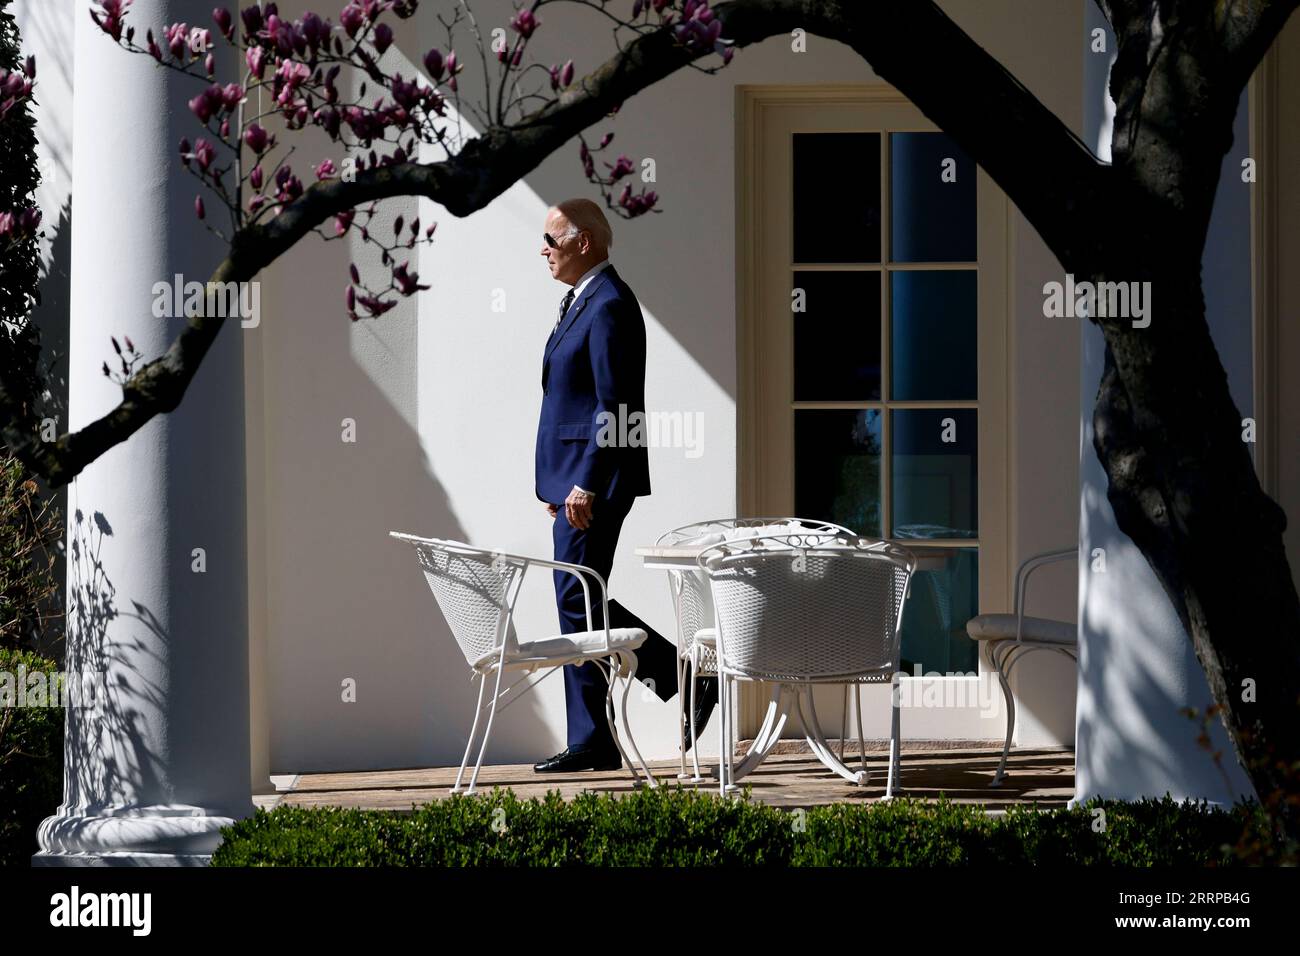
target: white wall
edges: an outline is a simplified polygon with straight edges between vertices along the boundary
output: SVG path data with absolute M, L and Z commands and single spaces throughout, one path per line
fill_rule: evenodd
M 420 277 L 433 286 L 417 304 L 352 326 L 342 312 L 348 247 L 306 240 L 265 276 L 262 328 L 248 331 L 250 476 L 260 454 L 263 488 L 250 488 L 251 562 L 264 561 L 265 592 L 252 589 L 254 668 L 264 635 L 264 700 L 254 677 L 254 732 L 269 739 L 266 769 L 277 773 L 458 763 L 473 703 L 465 667 L 408 549 L 386 538 L 393 528 L 544 555 L 550 551 L 549 520 L 533 493 L 533 443 L 539 406 L 541 353 L 563 288 L 548 277 L 538 255 L 545 208 L 566 196 L 595 195 L 581 174 L 576 143 L 568 145 L 486 209 L 464 220 L 425 207 L 421 218 L 438 221 L 437 242 L 419 256 Z M 653 495 L 638 502 L 625 525 L 611 591 L 666 635 L 673 625 L 665 580 L 640 568 L 631 550 L 678 523 L 735 512 L 734 84 L 871 82 L 873 75 L 846 47 L 813 37 L 802 56 L 777 37 L 738 54 L 731 67 L 714 78 L 684 71 L 629 101 L 617 117 L 592 132 L 616 131 L 616 147 L 635 159 L 655 157 L 663 214 L 615 222 L 613 260 L 640 299 L 648 331 L 648 407 L 704 414 L 703 455 L 689 460 L 682 449 L 651 449 Z M 1072 529 L 1075 478 L 1038 451 L 1073 439 L 1074 402 L 1061 403 L 1078 366 L 1075 332 L 1045 325 L 1037 292 L 1054 263 L 1022 221 L 1016 239 L 1015 301 L 1018 432 L 1016 548 L 1024 552 L 1055 545 Z M 1068 122 L 1077 123 L 1078 90 L 1055 66 L 1076 48 L 1080 3 L 970 2 L 943 5 Z M 503 715 L 489 757 L 496 762 L 529 762 L 564 745 L 563 690 L 558 675 Z M 544 63 L 576 56 L 579 73 L 610 53 L 607 29 L 587 10 L 548 8 L 532 49 Z M 1025 664 L 1022 741 L 1067 742 L 1071 728 L 1068 676 Z M 646 693 L 630 708 L 634 730 L 647 756 L 671 755 L 676 703 L 663 704 Z M 557 630 L 550 580 L 539 578 L 520 606 L 521 633 L 543 635 Z M 444 38 L 423 19 L 405 26 L 397 44 L 411 61 Z M 1040 613 L 1071 614 L 1072 582 L 1046 587 Z M 477 2 L 480 23 L 507 22 L 509 4 Z M 358 443 L 342 443 L 340 421 L 347 416 L 358 422 Z M 342 703 L 339 685 L 348 677 L 357 680 L 357 703 Z M 716 749 L 716 723 L 704 732 L 705 753 Z M 492 311 L 494 290 L 504 292 L 505 312 Z M 293 15 L 302 4 L 281 3 Z

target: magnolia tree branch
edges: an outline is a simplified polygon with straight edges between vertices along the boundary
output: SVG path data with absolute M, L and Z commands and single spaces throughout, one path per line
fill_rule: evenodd
M 706 38 L 725 37 L 736 49 L 799 29 L 848 44 L 957 142 L 994 178 L 1067 265 L 1077 252 L 1102 241 L 1091 217 L 1078 214 L 1094 207 L 1108 189 L 1109 172 L 1054 114 L 931 2 L 884 0 L 734 0 L 714 7 L 709 15 L 720 23 Z M 552 100 L 511 125 L 491 126 L 440 163 L 422 164 L 403 160 L 358 171 L 353 182 L 330 178 L 304 188 L 291 176 L 276 199 L 273 219 L 254 215 L 231 236 L 229 254 L 213 273 L 210 282 L 248 282 L 311 231 L 366 202 L 398 196 L 428 197 L 456 216 L 466 216 L 484 207 L 556 150 L 649 86 L 718 52 L 718 46 L 682 43 L 680 24 L 654 26 L 647 21 L 653 0 L 628 0 L 635 37 L 592 73 L 560 87 Z M 52 485 L 63 485 L 112 446 L 125 440 L 157 414 L 175 410 L 226 318 L 196 315 L 163 355 L 143 366 L 125 382 L 119 406 L 79 431 L 41 442 L 30 404 L 0 385 L 0 402 L 5 413 L 4 439 L 24 461 Z M 521 35 L 504 55 L 512 61 L 531 24 L 517 20 L 533 8 L 525 8 L 512 23 Z M 702 5 L 684 0 L 697 17 Z
M 1132 21 L 1145 19 L 1153 0 L 1095 0 L 1096 4 L 1116 34 L 1123 34 Z
M 1300 0 L 1219 0 L 1215 5 L 1216 24 L 1220 30 L 1225 50 L 1231 60 L 1237 81 L 1244 86 L 1290 16 L 1300 5 Z

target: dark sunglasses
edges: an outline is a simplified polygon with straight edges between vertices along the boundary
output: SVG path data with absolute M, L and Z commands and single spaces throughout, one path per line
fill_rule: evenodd
M 577 230 L 565 234 L 557 239 L 553 237 L 549 233 L 545 232 L 543 234 L 544 239 L 549 247 L 555 249 L 559 249 L 559 241 L 572 237 L 581 233 L 584 230 Z

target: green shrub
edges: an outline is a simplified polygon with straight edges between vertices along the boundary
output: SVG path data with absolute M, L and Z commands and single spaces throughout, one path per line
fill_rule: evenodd
M 31 319 L 32 308 L 39 303 L 39 245 L 37 233 L 24 232 L 20 239 L 0 238 L 0 381 L 3 385 L 6 410 L 15 420 L 40 421 L 38 406 L 42 404 L 48 377 L 42 366 L 40 331 Z M 36 150 L 35 120 L 28 97 L 20 97 L 0 118 L 0 213 L 15 213 L 33 207 L 40 179 Z M 11 8 L 12 0 L 0 0 L 0 74 L 19 70 L 24 62 L 19 33 Z
M 52 626 L 62 617 L 60 594 L 62 589 L 56 569 L 57 547 L 64 534 L 63 524 L 50 499 L 42 496 L 38 485 L 18 458 L 0 456 L 0 648 L 33 649 L 50 645 L 57 628 Z
M 0 867 L 29 865 L 30 856 L 37 850 L 35 832 L 41 820 L 55 812 L 62 798 L 64 709 L 60 707 L 17 707 L 0 691 Z M 8 673 L 16 683 L 20 664 L 28 673 L 39 671 L 49 674 L 57 670 L 57 663 L 32 653 L 0 648 L 0 680 Z
M 1070 810 L 1039 811 L 1018 807 L 999 817 L 989 817 L 978 806 L 900 799 L 888 803 L 844 804 L 791 812 L 743 799 L 722 800 L 712 793 L 664 789 L 623 796 L 584 794 L 567 803 L 555 792 L 523 802 L 507 789 L 472 797 L 454 796 L 409 812 L 284 807 L 261 811 L 229 828 L 213 859 L 213 866 L 970 866 L 982 865 L 1217 866 L 1240 863 L 1232 849 L 1244 831 L 1263 824 L 1255 806 L 1239 806 L 1230 811 L 1172 801 L 1095 802 Z M 1105 827 L 1098 827 L 1095 809 L 1105 810 Z

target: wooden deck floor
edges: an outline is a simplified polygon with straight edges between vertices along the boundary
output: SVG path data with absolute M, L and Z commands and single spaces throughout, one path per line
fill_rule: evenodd
M 902 755 L 902 781 L 907 796 L 931 801 L 945 795 L 954 802 L 982 804 L 988 810 L 1003 810 L 1014 804 L 1036 804 L 1041 808 L 1064 806 L 1074 793 L 1074 751 L 1058 749 L 1013 751 L 1008 763 L 1008 777 L 1000 788 L 989 788 L 1001 749 L 904 750 Z M 411 769 L 364 772 L 299 774 L 289 789 L 255 800 L 261 806 L 339 807 L 409 811 L 414 806 L 447 797 L 458 768 Z M 771 754 L 758 769 L 739 782 L 751 784 L 753 798 L 771 805 L 792 808 L 847 802 L 871 802 L 883 796 L 887 768 L 886 754 L 868 749 L 867 760 L 871 778 L 866 788 L 858 788 L 828 771 L 810 753 Z M 479 788 L 510 787 L 522 798 L 539 796 L 555 788 L 567 798 L 585 791 L 627 793 L 632 789 L 629 771 L 547 775 L 534 774 L 531 765 L 484 766 L 479 778 Z M 660 761 L 649 764 L 658 780 L 676 786 L 677 761 Z M 699 787 L 718 792 L 712 771 L 701 767 L 707 778 L 700 785 L 680 780 L 682 787 Z

